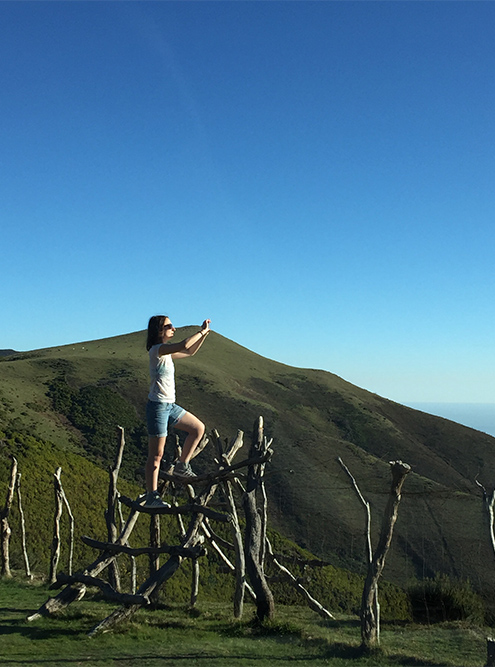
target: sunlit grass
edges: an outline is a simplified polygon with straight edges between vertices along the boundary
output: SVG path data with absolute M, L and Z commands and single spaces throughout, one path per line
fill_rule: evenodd
M 197 609 L 191 610 L 184 605 L 162 605 L 154 611 L 142 609 L 129 621 L 110 632 L 89 639 L 87 634 L 95 624 L 111 612 L 114 606 L 90 596 L 71 606 L 61 617 L 43 618 L 31 623 L 25 621 L 26 615 L 44 602 L 49 594 L 45 586 L 24 584 L 5 580 L 0 582 L 0 662 L 5 666 L 24 665 L 118 665 L 122 667 L 138 664 L 144 667 L 160 665 L 185 665 L 237 667 L 255 665 L 262 667 L 281 664 L 341 667 L 345 665 L 424 665 L 454 667 L 484 665 L 485 633 L 483 629 L 460 623 L 431 626 L 384 624 L 380 651 L 370 655 L 362 655 L 359 648 L 360 640 L 359 621 L 354 617 L 341 617 L 338 621 L 326 622 L 305 607 L 277 606 L 275 621 L 261 627 L 253 621 L 253 605 L 247 604 L 242 622 L 233 619 L 231 606 L 226 603 L 200 603 Z

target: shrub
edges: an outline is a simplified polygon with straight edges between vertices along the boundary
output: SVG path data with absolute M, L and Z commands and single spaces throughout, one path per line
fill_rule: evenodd
M 147 435 L 145 424 L 137 416 L 135 408 L 117 392 L 110 388 L 90 385 L 76 389 L 71 388 L 63 377 L 59 377 L 49 383 L 47 395 L 51 400 L 54 410 L 61 413 L 68 418 L 72 425 L 81 432 L 85 439 L 84 448 L 93 461 L 107 466 L 114 461 L 116 425 L 120 425 L 126 430 L 126 455 L 122 465 L 121 475 L 133 480 L 135 469 L 143 465 L 146 457 L 147 449 Z
M 469 581 L 454 580 L 445 575 L 439 575 L 433 579 L 427 579 L 409 589 L 409 595 L 414 621 L 421 623 L 435 623 L 448 621 L 467 620 L 481 625 L 484 621 L 485 612 L 483 602 L 479 595 L 473 591 Z

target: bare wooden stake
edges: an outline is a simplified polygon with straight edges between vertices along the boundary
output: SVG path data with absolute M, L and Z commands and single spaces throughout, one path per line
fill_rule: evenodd
M 157 513 L 150 516 L 149 534 L 150 536 L 150 546 L 154 549 L 158 548 L 160 544 L 160 517 Z M 160 556 L 156 551 L 149 554 L 149 573 L 150 577 L 160 569 Z M 155 605 L 158 603 L 158 588 L 150 594 L 151 603 Z
M 70 576 L 72 574 L 73 564 L 74 541 L 75 527 L 75 520 L 69 503 L 63 487 L 61 487 L 62 497 L 65 507 L 69 516 L 69 541 L 68 564 L 68 572 Z
M 192 575 L 191 588 L 190 607 L 194 608 L 196 605 L 199 593 L 199 588 L 200 570 L 199 563 L 198 559 L 192 559 Z
M 214 535 L 209 526 L 207 521 L 204 521 L 202 525 L 202 529 L 211 547 L 215 550 L 222 561 L 236 576 L 238 578 L 238 571 L 237 562 L 235 566 L 222 550 L 218 542 L 218 537 Z M 255 602 L 256 600 L 256 595 L 251 587 L 244 577 L 244 588 Z
M 118 445 L 116 455 L 113 466 L 109 470 L 109 483 L 107 503 L 107 508 L 105 512 L 105 519 L 107 528 L 108 540 L 111 542 L 115 542 L 118 536 L 118 532 L 116 522 L 117 507 L 119 495 L 118 488 L 118 478 L 123 457 L 123 453 L 125 445 L 125 435 L 123 427 L 119 426 L 117 428 Z M 109 582 L 116 591 L 120 591 L 120 574 L 117 561 L 115 558 L 110 565 L 109 574 Z
M 23 506 L 22 507 L 21 486 L 20 484 L 21 480 L 21 474 L 20 471 L 17 475 L 17 493 L 18 507 L 20 519 L 21 533 L 21 540 L 24 564 L 26 576 L 31 580 L 34 579 L 30 569 L 30 565 L 27 551 L 26 536 L 25 522 Z
M 131 570 L 131 592 L 133 595 L 136 591 L 137 585 L 137 569 L 136 560 L 135 556 L 131 554 L 130 556 Z M 121 532 L 124 525 L 124 520 L 122 512 L 122 506 L 119 499 L 118 504 L 118 510 L 120 521 L 120 530 Z M 126 546 L 130 547 L 128 540 Z
M 368 571 L 371 566 L 373 556 L 371 536 L 371 510 L 369 502 L 363 496 L 355 479 L 340 457 L 338 457 L 338 461 L 351 480 L 354 490 L 360 502 L 362 503 L 365 510 L 365 518 L 364 533 L 366 545 L 366 550 L 365 552 Z M 373 611 L 372 615 L 376 621 L 375 642 L 379 644 L 380 628 L 380 607 L 378 591 L 378 585 L 376 584 L 373 591 L 373 598 L 371 602 Z
M 63 499 L 61 483 L 61 474 L 62 470 L 59 466 L 54 473 L 55 510 L 54 514 L 53 535 L 51 553 L 49 576 L 49 583 L 53 583 L 56 581 L 58 564 L 60 556 L 60 523 L 63 507 Z
M 54 532 L 52 544 L 50 565 L 49 582 L 52 583 L 56 580 L 58 563 L 59 563 L 61 547 L 60 530 L 60 522 L 64 504 L 69 515 L 70 524 L 69 535 L 69 544 L 68 567 L 69 574 L 72 574 L 72 565 L 74 542 L 74 518 L 61 481 L 62 468 L 58 467 L 54 475 L 55 506 L 54 521 Z
M 242 617 L 243 611 L 245 590 L 247 585 L 246 578 L 245 556 L 241 531 L 231 481 L 227 479 L 221 482 L 231 519 L 230 523 L 231 527 L 235 553 L 235 565 L 234 569 L 236 580 L 234 596 L 234 617 L 238 619 Z M 223 452 L 223 448 L 218 431 L 214 430 L 212 434 L 214 440 L 217 444 L 217 449 L 220 459 L 226 466 L 230 466 L 235 455 L 242 447 L 244 443 L 244 435 L 243 431 L 239 430 L 234 438 L 230 441 L 225 452 Z M 252 587 L 249 588 L 252 593 Z
M 273 595 L 268 585 L 263 568 L 262 556 L 264 549 L 261 540 L 264 533 L 263 525 L 257 503 L 257 494 L 260 488 L 260 478 L 264 470 L 258 465 L 249 465 L 246 489 L 243 498 L 243 503 L 246 519 L 246 527 L 244 547 L 245 551 L 246 571 L 256 595 L 256 617 L 261 622 L 272 619 L 274 615 L 274 600 Z M 251 451 L 251 457 L 262 455 L 267 452 L 269 448 L 263 433 L 263 418 L 260 416 L 254 427 L 253 432 Z
M 4 507 L 0 514 L 1 550 L 1 574 L 9 578 L 13 576 L 10 568 L 10 547 L 11 529 L 9 525 L 8 519 L 12 506 L 16 484 L 18 463 L 15 457 L 11 456 L 12 462 L 10 480 L 6 498 L 6 502 Z
M 379 641 L 380 620 L 376 613 L 377 591 L 377 585 L 385 564 L 385 560 L 391 543 L 394 529 L 398 514 L 398 509 L 401 498 L 401 489 L 407 475 L 411 470 L 410 466 L 400 461 L 390 462 L 392 477 L 392 483 L 386 508 L 384 514 L 378 544 L 369 567 L 364 587 L 361 610 L 361 628 L 362 644 L 364 648 L 370 649 L 378 645 Z
M 495 489 L 492 490 L 491 494 L 489 494 L 484 486 L 476 478 L 475 480 L 476 484 L 482 489 L 485 508 L 488 516 L 490 538 L 493 552 L 495 556 Z
M 492 637 L 486 637 L 487 647 L 487 661 L 485 667 L 495 667 L 495 639 Z

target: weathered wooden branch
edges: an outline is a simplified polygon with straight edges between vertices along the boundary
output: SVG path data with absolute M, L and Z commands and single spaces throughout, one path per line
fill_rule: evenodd
M 215 472 L 196 476 L 193 481 L 194 485 L 200 482 L 216 483 L 221 481 L 224 479 L 236 479 L 239 475 L 233 473 L 242 469 L 250 466 L 264 463 L 269 461 L 273 455 L 273 451 L 268 447 L 266 451 L 263 454 L 254 456 L 234 464 L 225 467 Z M 179 479 L 161 470 L 159 474 L 160 478 L 171 482 L 180 483 L 185 483 Z
M 204 435 L 202 439 L 198 444 L 192 454 L 191 459 L 193 459 L 197 457 L 205 448 L 209 442 L 208 436 Z
M 251 463 L 248 469 L 248 475 L 246 488 L 243 498 L 243 504 L 246 520 L 246 527 L 244 547 L 246 567 L 246 571 L 256 596 L 256 617 L 261 622 L 272 619 L 274 615 L 274 600 L 273 595 L 268 585 L 263 568 L 262 559 L 262 552 L 263 548 L 261 542 L 263 531 L 262 521 L 257 504 L 257 495 L 263 470 L 260 466 L 261 460 L 270 451 L 263 433 L 263 420 L 261 416 L 254 425 L 251 449 L 251 460 L 259 459 L 257 463 Z
M 131 591 L 133 594 L 136 592 L 137 584 L 137 568 L 135 556 L 129 553 L 130 558 L 131 568 Z M 118 499 L 118 509 L 120 524 L 120 531 L 125 524 L 122 511 L 122 505 Z M 125 544 L 125 546 L 130 547 L 128 540 Z
M 180 546 L 168 545 L 163 545 L 156 547 L 146 547 L 132 548 L 127 545 L 123 545 L 115 543 L 102 542 L 91 538 L 87 536 L 82 536 L 82 541 L 87 545 L 93 548 L 110 553 L 118 554 L 122 553 L 131 556 L 136 557 L 140 555 L 161 554 L 178 555 L 184 558 L 197 558 L 206 554 L 203 547 L 199 546 L 188 549 Z
M 68 573 L 72 575 L 73 563 L 74 544 L 75 526 L 75 519 L 73 514 L 67 497 L 64 489 L 61 487 L 62 494 L 62 498 L 63 502 L 68 514 L 69 518 L 69 534 L 68 567 Z
M 234 544 L 226 540 L 216 532 L 209 522 L 208 518 L 205 517 L 204 523 L 212 537 L 216 541 L 219 546 L 229 550 L 230 551 L 235 551 L 235 547 Z
M 17 495 L 19 515 L 20 519 L 21 535 L 21 544 L 26 575 L 30 580 L 33 579 L 33 576 L 30 569 L 30 565 L 27 550 L 26 537 L 25 520 L 23 507 L 22 503 L 21 488 L 21 474 L 19 471 L 17 474 Z
M 337 460 L 351 480 L 353 487 L 359 500 L 364 505 L 366 517 L 364 531 L 366 543 L 366 559 L 368 566 L 371 562 L 372 558 L 371 528 L 371 511 L 369 502 L 367 502 L 363 496 L 355 479 L 340 457 L 338 457 Z
M 8 519 L 11 509 L 13 501 L 17 477 L 17 471 L 18 463 L 16 458 L 12 456 L 12 462 L 10 480 L 6 498 L 6 502 L 4 507 L 0 514 L 1 551 L 1 574 L 8 578 L 12 577 L 10 566 L 10 547 L 11 529 L 9 525 Z
M 484 486 L 483 486 L 476 477 L 475 482 L 481 489 L 483 494 L 484 504 L 488 517 L 490 538 L 493 552 L 495 556 L 495 489 L 489 494 Z
M 402 487 L 407 475 L 411 470 L 410 466 L 400 461 L 390 462 L 392 477 L 392 483 L 383 518 L 379 540 L 371 562 L 369 566 L 362 597 L 361 616 L 361 630 L 362 644 L 365 649 L 371 649 L 379 643 L 379 619 L 376 615 L 376 609 L 375 598 L 377 598 L 377 585 L 385 564 L 385 560 L 391 543 L 395 524 L 397 519 Z
M 62 469 L 58 466 L 54 474 L 55 507 L 53 529 L 53 536 L 51 548 L 51 552 L 49 576 L 49 583 L 53 583 L 56 581 L 57 569 L 60 556 L 60 547 L 61 543 L 60 538 L 60 523 L 63 507 L 63 497 L 61 481 L 61 475 Z
M 203 506 L 197 502 L 188 504 L 169 507 L 149 508 L 144 507 L 135 501 L 125 496 L 121 496 L 120 501 L 127 506 L 140 512 L 147 514 L 163 514 L 167 515 L 188 514 L 192 514 L 200 512 L 209 518 L 221 522 L 227 522 L 231 519 L 228 515 L 220 513 Z
M 218 542 L 218 537 L 211 530 L 207 522 L 205 520 L 202 525 L 202 529 L 210 545 L 216 552 L 222 561 L 233 574 L 237 576 L 238 569 L 223 552 Z M 256 600 L 255 594 L 249 583 L 245 580 L 244 587 L 254 601 Z M 233 544 L 231 549 L 234 549 Z
M 192 562 L 191 586 L 190 607 L 194 608 L 196 605 L 199 593 L 199 584 L 200 574 L 199 561 L 195 558 Z
M 102 579 L 77 573 L 71 576 L 64 573 L 58 573 L 56 581 L 51 587 L 62 587 L 63 585 L 75 583 L 82 583 L 85 585 L 99 588 L 103 594 L 107 599 L 125 604 L 131 604 L 148 605 L 150 601 L 146 596 L 140 595 L 127 594 L 116 591 L 109 583 Z
M 335 620 L 334 616 L 316 600 L 288 569 L 280 563 L 274 554 L 270 541 L 266 538 L 267 555 L 268 555 L 271 561 L 277 568 L 286 580 L 293 585 L 296 590 L 305 598 L 310 608 L 321 616 L 324 620 Z
M 125 445 L 125 435 L 123 426 L 117 426 L 117 434 L 119 443 L 117 449 L 116 456 L 112 467 L 109 468 L 109 483 L 107 501 L 107 508 L 104 513 L 107 530 L 108 542 L 115 542 L 118 536 L 116 517 L 119 494 L 118 489 L 118 478 L 122 462 Z M 117 560 L 115 558 L 110 565 L 108 575 L 110 583 L 116 591 L 120 591 L 120 574 Z
M 236 564 L 234 569 L 236 580 L 234 595 L 234 617 L 238 619 L 242 617 L 246 584 L 246 572 L 244 548 L 236 506 L 231 483 L 229 478 L 222 479 L 222 486 L 231 518 L 231 523 L 232 536 L 234 541 L 235 561 Z M 230 467 L 234 456 L 242 447 L 244 443 L 244 433 L 239 429 L 236 436 L 231 441 L 223 453 L 223 446 L 217 430 L 213 432 L 220 458 L 226 467 Z
M 366 563 L 369 571 L 371 565 L 373 556 L 371 536 L 371 508 L 369 503 L 362 494 L 356 480 L 340 457 L 337 458 L 338 462 L 349 477 L 359 501 L 361 502 L 365 510 L 365 521 L 364 532 L 366 547 Z M 376 622 L 375 642 L 379 644 L 380 626 L 380 607 L 377 582 L 373 591 L 372 607 L 373 609 L 372 615 Z
M 487 647 L 487 661 L 484 667 L 495 667 L 495 638 L 491 637 L 486 637 Z
M 43 616 L 53 615 L 59 613 L 67 608 L 72 603 L 83 598 L 87 587 L 83 584 L 78 583 L 68 586 L 64 589 L 54 598 L 49 598 L 38 610 L 27 617 L 27 621 L 33 621 Z M 102 572 L 112 561 L 116 556 L 116 554 L 105 551 L 90 565 L 81 573 L 90 576 L 96 576 Z M 121 533 L 115 544 L 126 544 L 131 533 L 139 516 L 139 512 L 132 510 Z
M 160 518 L 158 514 L 155 514 L 150 516 L 150 545 L 153 550 L 149 552 L 150 574 L 159 570 L 160 564 L 159 552 L 156 551 L 160 544 Z

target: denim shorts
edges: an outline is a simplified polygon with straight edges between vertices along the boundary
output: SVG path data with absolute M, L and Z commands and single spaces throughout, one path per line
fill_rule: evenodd
M 169 403 L 153 401 L 148 400 L 146 408 L 146 415 L 148 432 L 148 436 L 163 437 L 167 436 L 169 426 L 173 427 L 185 414 L 186 410 L 174 403 Z

